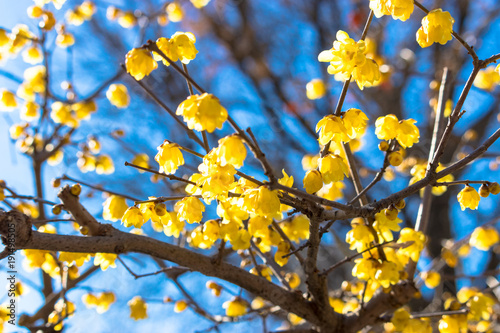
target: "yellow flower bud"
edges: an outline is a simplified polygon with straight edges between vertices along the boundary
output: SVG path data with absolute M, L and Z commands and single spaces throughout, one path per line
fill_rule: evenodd
M 388 156 L 388 160 L 391 166 L 399 166 L 403 161 L 403 157 L 400 152 L 391 152 Z
M 248 305 L 246 301 L 239 297 L 234 297 L 232 300 L 228 301 L 223 304 L 223 308 L 226 309 L 226 315 L 230 317 L 237 317 L 242 316 L 247 313 L 248 307 Z
M 303 180 L 304 187 L 307 193 L 311 194 L 316 192 L 320 190 L 323 186 L 323 181 L 322 176 L 320 172 L 316 170 L 311 170 L 307 171 L 305 176 Z
M 430 272 L 425 272 L 421 273 L 421 276 L 424 281 L 425 284 L 428 288 L 433 289 L 437 287 L 440 283 L 441 281 L 441 277 L 439 273 L 434 271 L 428 271 Z
M 307 98 L 313 100 L 321 98 L 325 95 L 326 91 L 326 87 L 324 83 L 321 79 L 313 79 L 306 84 L 306 92 Z
M 188 306 L 188 303 L 184 300 L 180 300 L 176 302 L 174 306 L 174 312 L 176 313 L 180 313 L 186 310 Z
M 124 108 L 128 106 L 130 102 L 130 98 L 126 86 L 122 84 L 111 84 L 106 92 L 106 96 L 110 103 L 115 106 L 119 108 Z

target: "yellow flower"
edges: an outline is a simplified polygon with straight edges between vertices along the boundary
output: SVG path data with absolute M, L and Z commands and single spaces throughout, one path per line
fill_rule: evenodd
M 24 104 L 20 111 L 20 115 L 21 119 L 28 121 L 30 121 L 35 120 L 39 118 L 39 109 L 40 109 L 39 105 L 34 102 L 29 101 Z
M 235 297 L 229 301 L 224 302 L 223 304 L 223 308 L 226 309 L 226 315 L 230 317 L 237 317 L 242 316 L 247 313 L 248 307 L 248 305 L 246 301 L 239 297 Z
M 345 184 L 342 182 L 332 182 L 332 183 L 325 185 L 318 191 L 317 195 L 328 200 L 335 201 L 343 198 L 343 194 L 342 190 L 345 188 Z
M 387 288 L 399 282 L 400 276 L 397 265 L 395 263 L 388 261 L 383 261 L 382 264 L 379 264 L 375 273 L 374 280 L 382 285 L 382 287 Z
M 402 228 L 398 224 L 403 221 L 399 218 L 389 219 L 386 214 L 385 215 L 385 210 L 375 214 L 375 221 L 373 224 L 374 229 L 375 229 L 381 238 L 385 241 L 393 241 L 393 236 L 392 231 L 398 231 Z
M 109 308 L 110 305 L 116 301 L 115 293 L 111 292 L 102 292 L 96 299 L 97 312 L 101 314 L 102 313 L 106 312 Z
M 134 14 L 134 13 L 130 11 L 125 11 L 127 12 L 121 12 L 119 16 L 118 14 L 117 20 L 118 18 L 118 24 L 122 27 L 128 29 L 134 27 L 137 23 L 137 18 Z
M 467 315 L 443 315 L 438 324 L 438 329 L 440 333 L 467 333 Z
M 179 59 L 182 63 L 187 64 L 192 60 L 195 59 L 196 55 L 198 52 L 195 46 L 196 38 L 193 33 L 189 32 L 176 32 L 170 37 L 170 42 L 174 49 Z
M 175 207 L 178 214 L 178 220 L 185 221 L 190 224 L 195 223 L 199 223 L 202 219 L 202 214 L 205 210 L 205 206 L 203 204 L 198 198 L 194 197 L 185 197 L 180 201 L 176 203 Z
M 397 117 L 393 114 L 389 114 L 389 115 L 378 118 L 375 123 L 376 129 L 375 133 L 378 139 L 384 140 L 397 139 L 400 145 L 404 148 L 412 147 L 414 143 L 418 143 L 419 139 L 419 129 L 413 124 L 417 122 L 412 119 L 403 120 L 399 121 Z
M 71 108 L 75 113 L 77 118 L 80 119 L 90 119 L 91 114 L 97 111 L 97 107 L 96 103 L 92 100 L 89 101 L 80 102 L 73 104 L 72 104 Z
M 177 218 L 177 214 L 174 212 L 167 212 L 167 214 L 161 218 L 161 219 L 163 226 L 163 231 L 165 235 L 170 236 L 174 236 L 175 238 L 179 238 L 180 233 L 184 230 L 185 225 L 185 221 L 181 221 Z M 166 224 L 165 221 L 169 221 Z
M 34 4 L 33 6 L 29 6 L 27 9 L 27 13 L 28 17 L 33 18 L 39 18 L 43 13 L 43 9 L 39 6 L 35 6 Z
M 195 46 L 196 39 L 194 35 L 190 32 L 177 32 L 169 38 L 162 37 L 157 40 L 156 44 L 161 51 L 172 61 L 175 62 L 178 60 L 187 65 L 191 60 L 195 59 L 196 55 L 198 52 Z M 164 65 L 169 66 L 170 64 L 167 60 L 155 52 L 153 52 L 153 56 L 156 61 L 162 61 Z
M 251 235 L 250 234 L 246 229 L 241 229 L 232 235 L 230 235 L 230 239 L 229 239 L 233 249 L 235 251 L 248 249 L 250 246 Z
M 4 89 L 0 89 L 0 111 L 11 111 L 18 106 L 15 98 L 15 94 L 9 91 Z
M 110 103 L 115 106 L 119 108 L 124 108 L 128 106 L 130 102 L 130 98 L 126 86 L 122 84 L 111 84 L 106 92 L 106 96 Z
M 41 265 L 41 269 L 46 273 L 50 275 L 53 279 L 58 278 L 61 276 L 61 268 L 58 263 L 55 259 L 52 254 L 48 253 L 46 254 L 45 255 L 45 260 L 43 264 Z
M 409 119 L 407 120 L 403 120 L 399 121 L 398 126 L 396 139 L 403 148 L 412 147 L 414 143 L 419 143 L 419 130 L 414 124 L 417 120 Z
M 389 115 L 378 118 L 375 123 L 376 129 L 375 133 L 378 139 L 383 140 L 389 140 L 395 138 L 397 134 L 398 125 L 399 125 L 397 117 L 393 114 L 389 114 Z
M 45 78 L 46 70 L 43 65 L 39 65 L 32 67 L 28 68 L 25 70 L 23 75 L 25 87 L 26 90 L 31 90 L 37 93 L 41 93 L 45 91 Z
M 73 266 L 74 264 L 80 268 L 83 264 L 91 259 L 91 254 L 87 253 L 62 252 L 61 253 L 60 251 L 58 260 L 61 262 L 66 262 L 68 267 L 69 266 Z
M 178 2 L 174 1 L 167 5 L 166 10 L 167 15 L 169 20 L 172 22 L 179 22 L 183 19 L 184 15 L 184 12 Z
M 139 296 L 135 296 L 134 298 L 130 300 L 127 304 L 130 308 L 130 317 L 135 320 L 139 320 L 148 318 L 147 311 L 147 305 L 145 301 Z
M 112 159 L 107 155 L 101 155 L 97 157 L 95 164 L 95 169 L 97 174 L 111 174 L 115 171 L 114 166 Z
M 345 176 L 349 177 L 349 171 L 347 166 L 342 157 L 341 156 L 328 153 L 325 157 L 319 159 L 319 170 L 322 174 L 324 183 L 327 184 L 334 182 L 342 181 Z
M 136 228 L 141 228 L 144 223 L 145 223 L 144 218 L 139 208 L 132 206 L 127 209 L 124 213 L 122 219 L 122 224 L 126 227 L 134 226 Z
M 304 170 L 305 171 L 309 171 L 307 170 L 315 169 L 318 167 L 318 163 L 319 155 L 313 155 L 307 154 L 302 158 L 301 163 Z
M 477 75 L 473 84 L 477 87 L 485 90 L 492 91 L 500 82 L 500 74 L 496 71 L 494 66 L 490 66 L 485 69 L 479 71 Z
M 381 73 L 378 65 L 376 61 L 367 57 L 363 65 L 356 66 L 353 70 L 352 77 L 356 82 L 360 90 L 363 90 L 364 86 L 375 86 L 379 82 L 381 77 Z
M 301 240 L 305 240 L 309 238 L 309 225 L 310 219 L 305 215 L 301 214 L 299 215 L 295 215 L 291 221 L 283 223 L 282 226 L 283 231 L 288 237 L 292 241 L 297 243 Z
M 423 272 L 421 273 L 421 277 L 425 284 L 427 288 L 432 289 L 436 288 L 440 283 L 441 281 L 441 276 L 438 272 L 434 271 L 429 271 L 427 272 Z
M 290 273 L 287 273 L 285 276 L 285 280 L 287 281 L 289 285 L 292 289 L 295 289 L 300 286 L 301 280 L 298 274 L 293 272 Z
M 9 128 L 9 132 L 10 136 L 13 140 L 17 140 L 18 139 L 24 134 L 25 134 L 25 129 L 27 128 L 27 124 L 14 124 Z
M 323 183 L 322 176 L 320 172 L 316 170 L 309 170 L 306 174 L 303 180 L 304 187 L 307 193 L 312 194 L 318 191 L 323 187 Z
M 184 164 L 184 159 L 181 151 L 178 145 L 174 143 L 170 143 L 165 140 L 158 148 L 157 146 L 158 152 L 156 156 L 155 155 L 155 160 L 159 163 L 160 167 L 159 168 L 159 172 L 163 172 L 167 174 L 174 174 L 178 167 Z
M 288 261 L 290 256 L 286 257 L 282 257 L 285 255 L 289 253 L 290 251 L 290 244 L 286 241 L 282 241 L 278 244 L 278 248 L 276 252 L 274 257 L 275 261 L 279 266 L 284 266 Z
M 336 35 L 336 40 L 333 44 L 332 49 L 323 51 L 319 54 L 318 59 L 321 62 L 330 62 L 328 69 L 328 73 L 334 75 L 332 74 L 342 73 L 344 77 L 348 78 L 352 73 L 355 67 L 363 65 L 366 60 L 365 52 L 366 50 L 364 41 L 355 42 L 346 32 L 339 30 Z
M 131 75 L 137 80 L 140 80 L 151 73 L 158 66 L 156 62 L 153 58 L 151 54 L 148 50 L 135 48 L 127 53 L 125 63 L 127 71 Z
M 326 93 L 326 87 L 322 79 L 313 79 L 306 84 L 306 94 L 307 98 L 313 100 L 322 98 Z
M 103 219 L 114 222 L 118 220 L 121 220 L 124 214 L 128 207 L 125 198 L 116 195 L 112 195 L 106 199 L 106 200 L 103 204 Z
M 349 142 L 350 138 L 348 135 L 348 131 L 345 126 L 344 122 L 341 118 L 334 115 L 327 115 L 318 122 L 316 126 L 316 132 L 320 131 L 318 140 L 321 145 L 325 145 L 331 141 L 339 143 L 340 142 Z
M 443 45 L 448 41 L 452 39 L 452 32 L 454 21 L 449 12 L 443 11 L 439 8 L 431 11 L 422 20 L 422 27 L 417 31 L 416 38 L 419 45 L 423 48 L 427 47 L 435 43 L 439 43 Z
M 262 216 L 258 216 L 258 215 L 253 217 L 248 220 L 248 230 L 251 235 L 257 237 L 265 232 L 265 231 L 272 222 L 272 220 L 273 219 Z
M 223 138 L 218 141 L 219 145 L 215 153 L 217 160 L 220 164 L 222 166 L 229 164 L 236 168 L 240 168 L 242 166 L 247 155 L 247 152 L 242 140 L 238 135 L 231 135 Z
M 176 113 L 178 115 L 182 115 L 184 120 L 190 129 L 194 129 L 198 131 L 206 130 L 211 133 L 217 128 L 221 129 L 223 124 L 227 119 L 228 115 L 227 111 L 220 103 L 218 98 L 211 94 L 204 93 L 201 95 L 191 95 L 178 106 Z
M 60 34 L 57 35 L 56 40 L 56 45 L 57 45 L 62 48 L 65 48 L 74 44 L 75 42 L 74 36 L 70 33 L 67 32 Z
M 404 243 L 408 242 L 409 245 L 405 247 L 399 249 L 398 252 L 411 258 L 414 262 L 418 261 L 421 251 L 423 250 L 426 238 L 422 232 L 409 228 L 405 228 L 401 230 L 399 239 L 396 243 Z
M 202 175 L 196 181 L 197 187 L 201 188 L 201 193 L 206 203 L 208 204 L 216 197 L 222 198 L 227 197 L 227 192 L 232 184 L 234 183 L 234 176 L 236 171 L 232 165 L 227 164 L 223 167 L 214 161 L 215 159 L 212 154 L 207 154 L 204 158 L 202 163 L 199 165 L 198 169 Z
M 82 297 L 82 301 L 87 308 L 90 308 L 95 306 L 98 304 L 98 300 L 96 296 L 94 294 L 90 293 L 86 294 L 85 293 Z
M 377 260 L 367 256 L 363 255 L 363 258 L 355 260 L 355 265 L 352 271 L 352 275 L 358 279 L 366 281 L 375 279 L 375 274 L 377 271 L 377 267 L 379 264 Z
M 368 118 L 365 113 L 358 109 L 354 108 L 349 108 L 345 113 L 342 118 L 348 136 L 352 139 L 359 137 L 364 133 L 368 122 Z
M 367 49 L 364 41 L 355 42 L 345 31 L 338 31 L 336 35 L 337 40 L 333 44 L 333 48 L 329 50 L 323 51 L 319 54 L 318 59 L 321 62 L 330 62 L 328 69 L 328 73 L 332 75 L 336 74 L 340 74 L 345 80 L 352 76 L 362 90 L 364 85 L 372 85 L 380 79 L 380 71 L 376 62 L 372 59 L 366 57 Z
M 180 300 L 176 302 L 174 306 L 174 312 L 176 313 L 180 313 L 186 310 L 188 306 L 188 303 L 184 300 Z
M 246 211 L 260 216 L 273 217 L 279 212 L 280 208 L 280 201 L 276 190 L 272 191 L 265 186 L 261 186 L 256 189 L 250 189 L 245 191 L 240 199 L 240 207 Z
M 148 155 L 143 153 L 140 153 L 135 155 L 131 163 L 135 165 L 147 168 L 149 167 L 149 157 Z M 144 173 L 145 171 L 139 169 L 138 171 L 141 173 Z
M 96 10 L 95 4 L 89 1 L 84 1 L 81 5 L 77 7 L 73 10 L 68 10 L 65 16 L 68 23 L 76 26 L 80 26 L 83 22 L 91 19 Z
M 8 43 L 7 48 L 9 53 L 14 55 L 21 51 L 21 49 L 29 43 L 31 39 L 35 38 L 35 35 L 29 31 L 29 29 L 26 25 L 22 24 L 17 24 L 12 28 L 10 37 Z M 55 19 L 54 21 L 53 16 L 50 12 L 49 14 L 52 15 L 52 22 L 55 23 Z M 44 21 L 47 16 L 49 15 L 44 15 Z M 44 24 L 40 21 L 40 25 Z
M 483 251 L 487 251 L 497 243 L 500 241 L 499 232 L 493 227 L 485 226 L 487 227 L 479 227 L 475 229 L 471 235 L 469 242 L 470 245 L 478 249 Z
M 208 239 L 205 239 L 202 230 L 203 225 L 200 225 L 194 229 L 189 233 L 187 234 L 189 235 L 187 239 L 189 244 L 192 248 L 206 249 L 210 249 L 213 245 L 214 243 Z
M 219 297 L 221 293 L 222 289 L 222 286 L 213 281 L 207 281 L 206 286 L 207 288 L 211 290 L 213 295 L 217 297 Z
M 399 309 L 395 311 L 392 317 L 391 322 L 394 326 L 395 329 L 399 331 L 404 331 L 405 328 L 408 324 L 410 320 L 410 315 L 406 309 L 404 308 L 399 308 Z
M 414 5 L 412 0 L 370 0 L 370 9 L 374 10 L 374 15 L 378 18 L 384 15 L 392 15 L 393 19 L 398 19 L 402 21 L 406 21 L 411 15 L 414 9 Z
M 43 7 L 45 4 L 52 3 L 57 10 L 61 9 L 62 5 L 67 1 L 65 0 L 36 0 L 34 1 L 36 6 Z
M 28 48 L 22 53 L 23 60 L 27 63 L 34 65 L 42 62 L 43 60 L 43 54 L 39 47 L 35 46 L 32 46 Z
M 410 171 L 411 175 L 414 176 L 410 179 L 409 186 L 424 178 L 426 172 L 427 164 L 416 164 Z M 447 191 L 447 186 L 434 186 L 432 189 L 432 195 L 439 196 L 443 194 Z M 454 180 L 454 176 L 451 174 L 443 177 L 437 180 L 439 182 L 450 182 Z M 446 168 L 440 162 L 435 172 L 440 172 Z
M 403 157 L 401 153 L 396 151 L 397 152 L 391 152 L 388 156 L 388 160 L 391 166 L 400 166 L 403 161 Z
M 265 278 L 269 281 L 272 281 L 272 270 L 268 267 L 264 265 L 258 265 L 257 267 L 253 267 L 250 271 L 250 273 L 255 275 L 259 276 L 259 271 L 261 276 Z
M 204 7 L 211 1 L 209 0 L 190 0 L 194 7 L 199 9 Z
M 467 305 L 470 311 L 468 315 L 468 319 L 476 321 L 481 319 L 486 320 L 490 320 L 491 316 L 493 313 L 493 307 L 496 303 L 494 299 L 489 295 L 485 294 L 481 292 L 478 292 L 468 300 Z
M 370 231 L 369 227 L 365 225 L 363 218 L 356 218 L 351 221 L 352 228 L 346 235 L 346 241 L 350 246 L 351 250 L 357 249 L 357 252 L 361 252 L 369 248 L 371 243 L 375 240 L 373 233 Z
M 109 267 L 116 268 L 115 259 L 116 261 L 117 256 L 116 254 L 106 253 L 96 253 L 95 255 L 94 262 L 94 266 L 100 266 L 103 271 L 106 271 Z
M 462 212 L 463 211 L 467 208 L 469 208 L 472 210 L 476 210 L 478 207 L 480 199 L 480 197 L 477 191 L 472 187 L 468 185 L 466 185 L 463 190 L 461 190 L 457 196 L 458 201 L 460 204 Z
M 45 261 L 45 254 L 49 252 L 48 251 L 36 250 L 22 250 L 22 254 L 26 257 L 23 261 L 23 266 L 27 271 L 31 272 L 37 268 L 40 268 Z
M 76 117 L 71 111 L 71 107 L 70 106 L 59 101 L 57 101 L 51 104 L 51 112 L 50 116 L 55 123 L 63 124 L 70 127 L 75 128 L 79 126 L 79 121 Z

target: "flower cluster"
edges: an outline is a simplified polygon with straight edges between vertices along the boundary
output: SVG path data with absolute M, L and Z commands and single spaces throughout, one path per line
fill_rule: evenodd
M 375 16 L 378 18 L 384 15 L 392 15 L 393 19 L 398 19 L 402 21 L 406 21 L 412 14 L 414 9 L 414 5 L 412 0 L 370 0 L 369 8 L 373 10 Z
M 332 49 L 323 51 L 319 54 L 318 59 L 321 62 L 329 62 L 328 73 L 332 75 L 337 74 L 341 74 L 344 79 L 353 78 L 361 89 L 368 84 L 372 84 L 380 79 L 380 71 L 376 62 L 373 59 L 365 57 L 367 52 L 365 42 L 362 40 L 355 42 L 345 31 L 338 31 L 336 35 L 337 40 L 333 44 Z
M 222 128 L 223 123 L 227 120 L 228 116 L 227 110 L 221 105 L 218 98 L 211 94 L 205 93 L 201 95 L 191 95 L 177 107 L 176 115 L 182 115 L 189 128 L 198 131 L 206 130 L 207 132 L 212 133 L 217 128 Z
M 376 129 L 375 133 L 378 139 L 385 140 L 396 139 L 401 146 L 401 147 L 406 148 L 412 147 L 414 143 L 419 143 L 420 134 L 418 128 L 414 125 L 416 121 L 412 119 L 403 120 L 399 120 L 395 115 L 389 113 L 389 115 L 378 118 L 375 123 Z

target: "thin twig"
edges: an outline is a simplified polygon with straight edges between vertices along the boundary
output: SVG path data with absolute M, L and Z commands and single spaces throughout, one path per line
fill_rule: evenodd
M 101 188 L 100 186 L 96 186 L 68 176 L 64 174 L 60 179 L 62 180 L 66 180 L 74 182 L 83 185 L 101 192 L 110 193 L 108 194 L 120 196 L 127 199 L 135 201 L 140 199 L 136 198 L 128 195 L 105 189 Z

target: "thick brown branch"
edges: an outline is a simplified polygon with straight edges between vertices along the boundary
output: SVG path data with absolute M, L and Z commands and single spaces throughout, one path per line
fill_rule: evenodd
M 212 262 L 211 258 L 179 247 L 150 238 L 119 231 L 111 227 L 107 236 L 97 236 L 85 237 L 49 234 L 33 232 L 29 242 L 23 247 L 18 248 L 47 250 L 52 251 L 61 251 L 91 253 L 120 253 L 133 252 L 147 254 L 161 259 L 170 261 L 209 276 L 217 277 L 240 286 L 252 293 L 266 299 L 287 311 L 292 312 L 314 324 L 320 325 L 322 321 L 312 308 L 309 302 L 302 298 L 302 296 L 293 292 L 289 292 L 264 279 L 256 279 L 255 275 L 235 266 L 222 262 L 216 265 Z

